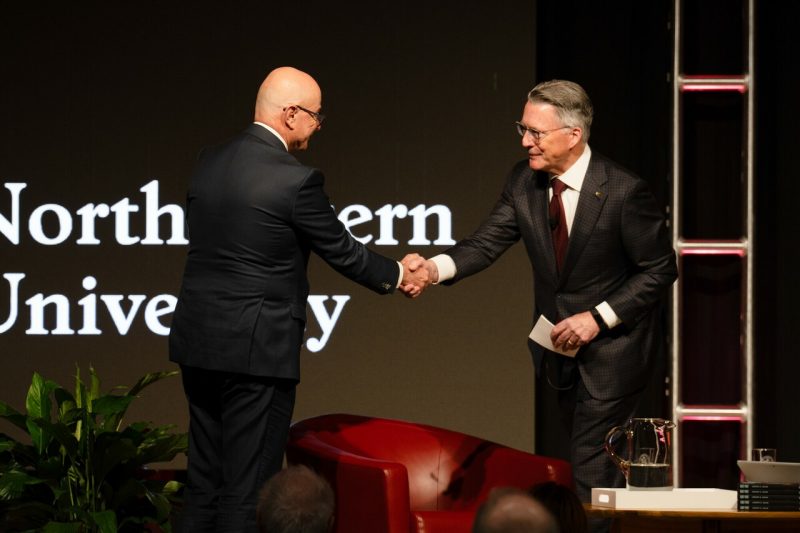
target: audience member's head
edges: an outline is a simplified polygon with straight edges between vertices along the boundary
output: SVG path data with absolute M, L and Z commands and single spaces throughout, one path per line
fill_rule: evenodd
M 547 508 L 557 521 L 562 533 L 588 533 L 587 517 L 583 505 L 575 493 L 568 487 L 550 481 L 535 485 L 529 489 L 529 493 L 538 501 Z
M 326 480 L 305 466 L 290 466 L 276 474 L 267 481 L 260 492 L 257 510 L 257 522 L 261 533 L 328 533 L 332 529 L 334 513 L 334 494 Z
M 486 501 L 478 509 L 472 529 L 473 533 L 558 533 L 558 527 L 554 518 L 545 507 L 524 491 L 514 488 L 499 488 L 493 490 Z

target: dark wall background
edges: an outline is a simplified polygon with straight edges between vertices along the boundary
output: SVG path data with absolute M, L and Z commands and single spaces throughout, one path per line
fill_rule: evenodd
M 22 220 L 42 203 L 55 202 L 74 210 L 89 202 L 144 201 L 138 189 L 152 179 L 159 179 L 161 202 L 182 204 L 189 173 L 198 149 L 239 131 L 250 121 L 255 93 L 265 73 L 288 63 L 311 72 L 322 84 L 328 121 L 301 159 L 325 170 L 328 192 L 337 207 L 361 202 L 374 210 L 387 203 L 446 204 L 453 210 L 453 237 L 458 239 L 473 230 L 495 202 L 507 170 L 523 155 L 511 124 L 519 118 L 526 93 L 536 81 L 556 77 L 573 79 L 586 87 L 597 109 L 591 145 L 647 178 L 666 206 L 669 194 L 669 2 L 516 1 L 499 3 L 417 2 L 371 4 L 244 2 L 228 5 L 206 2 L 177 6 L 153 1 L 124 5 L 97 2 L 4 6 L 0 18 L 0 182 L 28 182 L 23 194 Z M 491 269 L 452 288 L 435 288 L 417 301 L 377 296 L 340 278 L 319 261 L 311 263 L 313 293 L 352 295 L 325 351 L 306 353 L 295 418 L 340 411 L 410 419 L 469 432 L 525 449 L 534 448 L 534 381 L 525 339 L 530 326 L 530 271 L 521 246 L 515 247 Z M 797 51 L 788 8 L 759 7 L 757 86 L 757 443 L 778 448 L 782 459 L 800 460 L 794 381 L 799 369 L 794 352 L 797 241 L 792 218 L 798 180 L 792 155 L 797 145 Z M 85 294 L 80 281 L 89 273 L 98 279 L 98 294 L 177 293 L 185 250 L 183 246 L 119 246 L 113 242 L 112 224 L 98 225 L 103 246 L 41 246 L 25 236 L 17 247 L 0 237 L 1 273 L 24 272 L 23 299 L 35 292 L 67 294 L 73 303 Z M 149 333 L 138 319 L 127 336 L 111 332 L 99 337 L 26 336 L 25 323 L 0 336 L 0 396 L 20 408 L 33 370 L 64 383 L 74 374 L 75 363 L 95 365 L 106 386 L 133 382 L 141 373 L 167 368 L 166 339 Z M 130 417 L 186 425 L 186 407 L 178 379 L 153 386 Z M 536 448 L 547 452 L 560 443 L 555 420 L 548 419 L 547 398 L 540 398 Z M 376 248 L 397 258 L 412 250 L 410 221 L 399 221 L 395 234 L 402 244 Z M 645 410 L 654 414 L 664 407 L 662 373 L 655 378 Z M 0 285 L 0 322 L 7 316 L 8 286 Z M 0 188 L 0 214 L 9 214 L 8 191 Z M 416 250 L 429 256 L 443 249 L 432 245 Z M 142 219 L 134 217 L 133 232 L 142 231 Z M 99 327 L 112 327 L 106 316 Z M 363 226 L 375 234 L 377 224 Z
M 0 177 L 3 183 L 28 182 L 22 194 L 22 242 L 17 246 L 0 236 L 2 273 L 24 272 L 21 301 L 36 293 L 67 295 L 76 314 L 86 274 L 98 279 L 97 294 L 177 294 L 185 252 L 185 246 L 121 246 L 113 240 L 113 223 L 98 222 L 100 246 L 76 246 L 78 218 L 71 238 L 60 246 L 45 246 L 30 239 L 26 222 L 37 205 L 54 202 L 73 212 L 87 203 L 113 203 L 125 197 L 142 206 L 145 197 L 138 189 L 154 178 L 160 181 L 160 204 L 183 204 L 189 174 L 199 148 L 225 139 L 250 123 L 255 94 L 265 74 L 276 66 L 291 64 L 312 73 L 320 82 L 328 121 L 301 159 L 326 171 L 328 193 L 337 208 L 358 203 L 375 210 L 386 204 L 446 204 L 453 212 L 453 238 L 467 235 L 491 208 L 509 169 L 523 154 L 512 123 L 519 118 L 527 91 L 534 82 L 535 4 L 524 0 L 498 4 L 450 2 L 358 3 L 301 2 L 171 3 L 148 1 L 125 5 L 97 2 L 4 6 L 0 18 L 0 72 Z M 311 264 L 312 295 L 351 295 L 327 347 L 317 354 L 305 351 L 295 419 L 336 411 L 409 419 L 457 429 L 526 449 L 533 448 L 533 373 L 525 342 L 531 323 L 530 273 L 521 248 L 512 251 L 485 274 L 451 289 L 436 288 L 415 302 L 399 296 L 380 297 L 344 279 L 316 259 Z M 0 337 L 0 395 L 20 409 L 33 370 L 65 384 L 75 372 L 75 364 L 93 364 L 107 387 L 133 383 L 142 373 L 169 368 L 166 338 L 149 333 L 139 315 L 127 336 L 118 335 L 106 313 L 100 313 L 101 336 L 29 336 L 25 305 L 18 324 Z M 129 416 L 187 427 L 187 413 L 179 379 L 149 388 Z M 396 246 L 376 246 L 377 251 L 399 258 L 411 251 L 411 221 L 405 218 L 395 225 Z M 0 277 L 0 323 L 8 316 L 8 283 Z M 0 213 L 10 217 L 9 191 L 0 187 Z M 142 234 L 142 213 L 132 215 L 132 234 Z M 359 227 L 359 233 L 378 233 L 375 221 Z M 419 247 L 424 255 L 436 254 L 443 246 Z M 310 322 L 308 336 L 318 336 L 320 327 Z
M 800 375 L 800 363 L 795 336 L 799 327 L 797 308 L 800 297 L 800 287 L 796 280 L 797 266 L 800 261 L 800 242 L 797 231 L 797 207 L 795 201 L 800 195 L 800 177 L 798 173 L 797 148 L 800 138 L 796 124 L 800 111 L 800 74 L 796 57 L 800 57 L 800 45 L 796 37 L 796 21 L 800 15 L 800 6 L 794 3 L 779 7 L 764 3 L 756 3 L 757 42 L 756 87 L 757 92 L 756 167 L 757 240 L 756 244 L 756 301 L 757 355 L 755 372 L 756 402 L 756 442 L 778 449 L 779 461 L 800 461 L 800 432 L 796 429 L 800 418 L 797 408 L 797 380 Z
M 658 201 L 666 207 L 670 201 L 671 113 L 671 84 L 666 74 L 671 71 L 672 45 L 668 23 L 671 15 L 671 1 L 644 2 L 620 0 L 611 3 L 582 0 L 542 1 L 538 3 L 537 48 L 537 78 L 541 80 L 557 78 L 576 81 L 586 89 L 596 109 L 589 143 L 593 151 L 601 152 L 635 172 L 648 182 Z M 567 457 L 569 448 L 566 433 L 559 422 L 557 401 L 554 393 L 545 386 L 536 390 L 537 450 L 551 455 Z M 639 408 L 639 416 L 669 418 L 669 406 L 665 393 L 665 379 L 669 372 L 667 342 L 665 337 L 656 371 Z
M 800 193 L 795 151 L 800 138 L 796 126 L 800 77 L 796 59 L 800 52 L 794 24 L 800 12 L 797 3 L 779 7 L 756 1 L 755 132 L 755 228 L 755 446 L 777 447 L 781 461 L 800 461 L 796 384 L 800 369 L 792 335 L 799 327 L 796 310 L 800 288 L 794 280 L 798 255 L 794 200 Z M 670 201 L 670 95 L 672 1 L 641 2 L 621 0 L 610 3 L 575 0 L 558 2 L 540 1 L 537 12 L 537 79 L 560 77 L 579 81 L 591 95 L 597 111 L 591 142 L 593 148 L 604 152 L 645 177 L 666 206 Z M 684 59 L 692 64 L 712 58 L 728 58 L 725 68 L 743 64 L 737 50 L 722 50 L 738 27 L 737 10 L 747 3 L 721 0 L 686 0 L 685 11 L 704 16 L 690 21 L 692 44 L 702 57 Z M 565 442 L 550 414 L 554 407 L 545 390 L 537 390 L 537 425 L 551 427 L 555 432 L 537 431 L 537 449 L 558 452 Z M 664 371 L 653 380 L 641 414 L 669 414 L 662 384 L 668 372 Z M 715 211 L 714 195 L 727 192 L 708 190 L 697 206 L 714 216 L 739 218 L 739 214 Z M 699 154 L 706 168 L 727 168 L 730 155 L 711 152 Z M 710 369 L 704 379 L 710 386 L 720 379 L 715 373 L 729 374 L 729 368 Z M 715 452 L 713 448 L 699 452 L 712 464 Z M 735 68 L 725 73 L 740 73 Z

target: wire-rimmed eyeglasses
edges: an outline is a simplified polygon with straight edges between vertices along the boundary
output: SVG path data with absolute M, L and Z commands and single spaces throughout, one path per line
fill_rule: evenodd
M 318 125 L 322 126 L 321 125 L 325 119 L 325 115 L 321 113 L 315 112 L 296 104 L 293 105 L 293 106 L 307 113 L 316 121 Z
M 530 134 L 533 140 L 538 143 L 543 138 L 549 133 L 563 129 L 572 128 L 572 126 L 565 126 L 548 130 L 539 131 L 533 128 L 530 128 L 519 122 L 515 122 L 516 129 L 520 136 L 523 137 L 527 134 Z

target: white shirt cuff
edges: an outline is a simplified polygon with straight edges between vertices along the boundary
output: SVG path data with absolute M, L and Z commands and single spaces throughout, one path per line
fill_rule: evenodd
M 456 273 L 456 266 L 451 257 L 445 254 L 440 254 L 430 258 L 430 261 L 434 262 L 438 270 L 438 279 L 435 285 L 453 278 Z
M 604 301 L 596 306 L 596 309 L 610 330 L 621 323 L 621 321 L 614 311 L 606 301 Z
M 398 261 L 397 264 L 399 268 L 399 275 L 397 283 L 395 288 L 399 288 L 401 286 L 403 278 L 404 269 L 402 263 Z

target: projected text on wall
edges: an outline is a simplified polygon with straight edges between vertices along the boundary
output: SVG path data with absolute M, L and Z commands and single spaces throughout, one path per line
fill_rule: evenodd
M 159 204 L 159 180 L 152 180 L 138 190 L 143 194 L 134 198 L 122 198 L 114 203 L 87 203 L 72 211 L 59 203 L 45 203 L 35 206 L 25 206 L 25 190 L 29 184 L 22 182 L 4 183 L 9 201 L 0 212 L 0 233 L 5 247 L 32 244 L 49 247 L 68 246 L 100 247 L 117 246 L 187 246 L 184 209 L 176 204 Z M 78 298 L 56 293 L 45 294 L 37 289 L 37 279 L 29 278 L 25 272 L 4 272 L 2 276 L 8 295 L 5 317 L 0 309 L 0 335 L 22 327 L 27 335 L 65 335 L 98 336 L 106 334 L 126 335 L 137 320 L 142 322 L 148 331 L 162 337 L 169 334 L 168 319 L 177 304 L 174 294 L 104 294 L 98 273 L 86 273 L 71 289 L 81 292 Z M 445 205 L 428 206 L 421 204 L 411 208 L 403 204 L 387 204 L 373 210 L 365 205 L 353 204 L 340 210 L 337 216 L 356 239 L 372 246 L 393 246 L 404 243 L 410 246 L 452 245 L 452 211 Z M 307 339 L 306 347 L 314 353 L 325 347 L 351 297 L 347 294 L 315 295 L 308 296 L 309 309 L 321 332 L 320 336 Z M 412 230 L 405 240 L 400 236 L 397 221 L 410 218 Z M 113 225 L 113 238 L 100 239 L 100 226 Z M 111 327 L 100 328 L 98 318 L 102 315 L 110 319 Z M 144 225 L 141 234 L 136 234 L 134 222 Z M 368 231 L 365 227 L 373 227 L 377 221 L 377 235 Z M 31 215 L 22 217 L 23 211 Z

